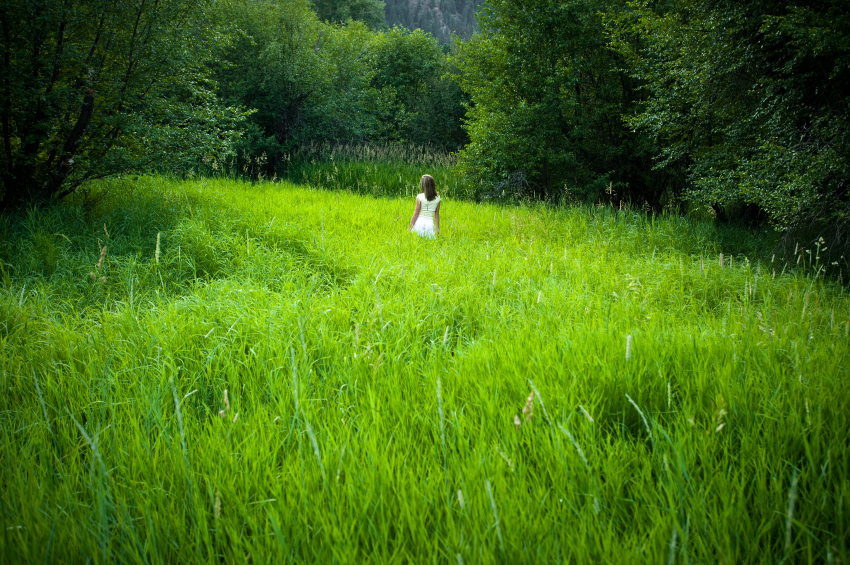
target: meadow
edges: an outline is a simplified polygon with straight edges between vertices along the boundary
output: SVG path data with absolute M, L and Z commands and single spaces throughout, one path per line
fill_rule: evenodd
M 463 201 L 446 185 L 441 238 L 425 241 L 406 232 L 418 174 L 409 174 L 382 197 L 363 191 L 208 178 L 183 182 L 155 176 L 103 181 L 85 199 L 0 219 L 0 516 L 0 562 L 16 563 L 849 563 L 850 535 L 850 298 L 843 284 L 824 277 L 818 249 L 800 249 L 787 266 L 771 256 L 776 235 L 675 216 L 601 206 L 498 205 Z

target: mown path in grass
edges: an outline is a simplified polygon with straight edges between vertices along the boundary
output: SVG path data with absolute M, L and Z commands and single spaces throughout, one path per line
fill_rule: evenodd
M 604 208 L 503 207 L 445 200 L 442 211 L 443 237 L 429 242 L 406 233 L 413 199 L 379 199 L 284 185 L 208 180 L 185 183 L 145 178 L 123 183 L 95 205 L 57 207 L 0 223 L 0 385 L 2 562 L 249 562 L 253 563 L 554 562 L 706 563 L 848 562 L 850 302 L 846 290 L 827 280 L 770 264 L 771 236 Z M 530 418 L 522 411 L 533 391 Z

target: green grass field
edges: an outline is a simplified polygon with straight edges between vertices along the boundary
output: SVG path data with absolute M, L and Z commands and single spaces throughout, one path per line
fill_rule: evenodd
M 649 217 L 640 212 L 589 207 L 495 206 L 445 199 L 441 212 L 443 237 L 428 242 L 406 232 L 413 198 L 381 198 L 268 183 L 204 180 L 184 183 L 149 177 L 101 184 L 105 198 L 0 218 L 0 474 L 0 560 L 4 563 L 850 563 L 850 300 L 845 288 L 818 275 L 817 250 L 801 250 L 793 267 L 771 264 L 772 234 L 748 232 L 677 217 Z

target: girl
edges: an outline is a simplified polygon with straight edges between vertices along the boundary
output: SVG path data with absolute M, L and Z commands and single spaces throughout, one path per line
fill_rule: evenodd
M 416 204 L 414 212 L 409 224 L 408 231 L 413 231 L 422 237 L 433 238 L 439 234 L 439 212 L 441 199 L 436 190 L 435 179 L 431 176 L 426 174 L 422 176 L 420 183 L 422 192 L 416 196 Z

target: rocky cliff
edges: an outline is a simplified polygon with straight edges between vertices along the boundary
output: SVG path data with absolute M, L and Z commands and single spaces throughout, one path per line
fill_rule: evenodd
M 385 0 L 386 23 L 390 26 L 400 25 L 409 29 L 420 29 L 431 33 L 442 43 L 449 43 L 453 32 L 467 40 L 476 28 L 475 11 L 484 0 Z

